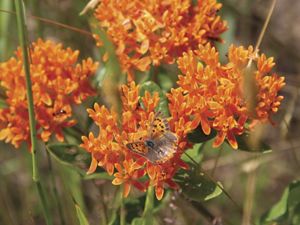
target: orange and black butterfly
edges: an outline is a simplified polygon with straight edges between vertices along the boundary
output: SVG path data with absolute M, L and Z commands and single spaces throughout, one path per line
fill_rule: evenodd
M 139 141 L 127 144 L 126 146 L 132 151 L 144 157 L 153 163 L 163 163 L 170 159 L 176 151 L 177 147 L 177 138 L 176 134 L 170 131 L 169 125 L 167 120 L 161 116 L 160 112 L 156 114 L 154 119 L 150 125 L 148 132 L 147 138 L 143 141 Z

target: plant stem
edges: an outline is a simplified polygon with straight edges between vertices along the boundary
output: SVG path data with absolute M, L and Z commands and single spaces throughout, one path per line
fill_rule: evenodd
M 50 176 L 51 181 L 54 195 L 56 202 L 60 219 L 60 223 L 61 225 L 65 225 L 66 224 L 64 218 L 63 214 L 63 210 L 61 202 L 60 203 L 58 192 L 56 183 L 55 178 L 53 172 L 53 168 L 52 163 L 51 156 L 49 152 L 50 151 L 46 151 L 48 161 Z
M 18 36 L 23 55 L 23 63 L 25 74 L 27 94 L 27 100 L 29 117 L 30 133 L 31 146 L 32 164 L 32 178 L 36 186 L 43 209 L 44 216 L 47 224 L 48 225 L 52 224 L 52 222 L 49 215 L 49 211 L 46 203 L 46 199 L 39 179 L 38 167 L 36 155 L 37 142 L 36 129 L 36 124 L 34 110 L 33 97 L 32 90 L 31 85 L 32 87 L 30 76 L 30 67 L 28 49 L 26 38 L 27 30 L 25 23 L 24 6 L 22 0 L 15 0 L 16 13 L 17 17 Z
M 266 20 L 265 19 L 264 24 L 261 31 L 255 46 L 254 52 L 255 51 L 256 53 L 259 48 L 265 33 L 269 23 L 271 17 L 276 4 L 276 0 L 272 0 L 272 2 L 269 10 L 268 13 Z M 250 58 L 249 62 L 248 63 L 247 67 L 250 67 L 253 60 L 253 58 Z
M 215 160 L 214 166 L 212 172 L 211 171 L 211 176 L 214 176 L 218 163 L 221 156 L 221 154 L 223 150 L 223 145 L 221 145 L 221 147 L 218 152 L 217 158 Z
M 108 224 L 109 225 L 113 225 L 115 222 L 117 218 L 117 214 L 121 206 L 123 199 L 123 188 L 121 185 L 114 194 L 115 197 L 113 203 L 112 202 L 113 207 Z
M 251 217 L 253 209 L 253 204 L 255 192 L 256 176 L 256 169 L 253 169 L 255 170 L 249 172 L 247 179 L 246 190 L 246 196 L 244 202 L 244 206 L 242 224 L 245 225 L 251 225 Z
M 1 48 L 0 55 L 0 60 L 3 61 L 4 61 L 9 54 L 10 53 L 8 53 L 10 49 L 9 40 L 8 33 L 9 35 L 9 24 L 11 19 L 11 15 L 3 14 L 1 12 L 0 17 L 0 34 L 1 32 L 0 41 L 0 50 Z M 12 1 L 10 0 L 2 0 L 0 4 L 1 9 L 6 9 L 10 11 L 13 6 Z
M 154 196 L 154 188 L 151 186 L 149 186 L 147 192 L 145 204 L 144 208 L 143 217 L 143 225 L 149 225 L 153 224 L 153 214 Z
M 126 225 L 126 216 L 124 202 L 124 198 L 122 194 L 122 201 L 120 209 L 120 225 Z

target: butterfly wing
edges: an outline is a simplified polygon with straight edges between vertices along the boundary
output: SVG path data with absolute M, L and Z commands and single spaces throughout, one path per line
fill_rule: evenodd
M 162 163 L 166 161 L 172 157 L 175 152 L 177 148 L 177 136 L 173 133 L 170 131 L 169 124 L 166 118 L 165 119 L 159 111 L 155 116 L 154 119 L 150 125 L 150 127 L 148 131 L 150 139 L 154 144 L 154 148 L 149 149 L 148 154 L 147 152 L 145 156 L 151 161 L 155 163 Z
M 155 115 L 154 119 L 150 125 L 149 131 L 148 132 L 151 139 L 155 139 L 160 137 L 160 136 L 164 134 L 168 131 L 170 130 L 169 127 L 169 125 L 167 119 L 162 117 L 160 112 L 159 112 Z
M 129 143 L 125 146 L 129 149 L 134 152 L 144 156 L 148 153 L 148 147 L 143 143 L 145 142 L 132 142 L 134 143 Z
M 168 131 L 162 135 L 156 140 L 155 139 L 156 150 L 159 156 L 159 159 L 157 159 L 157 163 L 164 162 L 168 160 L 173 156 L 177 149 L 177 138 L 175 134 L 169 131 Z
M 164 163 L 172 157 L 176 151 L 177 147 L 177 135 L 171 132 L 169 126 L 167 119 L 163 118 L 159 112 L 155 115 L 154 119 L 150 125 L 148 132 L 148 139 L 153 143 L 153 147 L 149 147 L 143 142 L 136 142 L 130 143 L 126 145 L 130 150 L 146 158 L 153 163 Z

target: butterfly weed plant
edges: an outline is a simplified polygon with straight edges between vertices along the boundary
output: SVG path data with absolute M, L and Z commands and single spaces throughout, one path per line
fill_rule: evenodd
M 274 72 L 275 59 L 259 51 L 259 46 L 240 46 L 230 43 L 226 62 L 222 61 L 217 47 L 223 44 L 222 34 L 230 28 L 221 15 L 222 4 L 214 0 L 188 0 L 144 1 L 108 0 L 92 1 L 90 12 L 82 16 L 92 31 L 82 31 L 91 38 L 93 48 L 97 53 L 94 59 L 87 57 L 80 61 L 80 52 L 60 43 L 54 32 L 49 40 L 42 36 L 32 41 L 24 15 L 27 7 L 22 0 L 15 0 L 20 46 L 12 57 L 0 63 L 1 106 L 0 111 L 0 140 L 16 148 L 27 148 L 32 157 L 33 179 L 37 184 L 37 190 L 41 201 L 33 204 L 42 206 L 45 224 L 110 224 L 167 224 L 189 224 L 187 220 L 175 222 L 174 218 L 163 220 L 160 212 L 172 207 L 174 199 L 178 198 L 196 209 L 212 224 L 221 224 L 222 218 L 215 217 L 206 207 L 206 201 L 224 195 L 230 203 L 240 214 L 236 224 L 254 224 L 249 205 L 242 207 L 228 191 L 226 186 L 201 166 L 205 148 L 209 148 L 209 152 L 228 150 L 232 155 L 238 150 L 245 150 L 257 155 L 271 149 L 258 139 L 253 143 L 250 136 L 263 124 L 276 125 L 272 118 L 279 110 L 283 97 L 280 92 L 285 85 L 284 77 Z M 293 182 L 286 190 L 281 200 L 260 218 L 259 225 L 284 220 L 297 224 L 297 214 L 300 202 L 289 204 L 288 199 L 300 189 L 297 182 Z M 90 206 L 86 205 L 84 196 L 89 194 L 88 188 L 80 187 L 79 182 L 90 182 L 99 193 L 91 202 L 95 205 L 98 200 L 103 204 L 91 220 L 92 213 L 87 213 Z M 44 150 L 50 164 L 51 184 L 54 194 L 46 194 L 49 190 L 46 179 L 39 175 Z M 77 222 L 67 218 L 62 207 L 68 195 L 72 200 L 73 210 L 67 211 L 77 215 Z M 67 169 L 72 186 L 65 180 L 65 188 L 61 189 L 55 180 L 61 178 Z M 280 204 L 286 205 L 287 211 L 277 210 Z M 53 157 L 58 170 L 52 169 Z M 70 27 L 72 35 L 79 29 Z M 56 219 L 56 207 L 61 215 Z M 12 221 L 9 215 L 4 221 Z M 226 216 L 225 225 L 231 219 Z M 196 219 L 190 224 L 199 224 Z M 40 22 L 50 21 L 41 18 Z M 27 224 L 19 219 L 20 224 Z

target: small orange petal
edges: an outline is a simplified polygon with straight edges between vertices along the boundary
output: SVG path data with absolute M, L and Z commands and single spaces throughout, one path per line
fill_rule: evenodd
M 97 167 L 97 160 L 93 157 L 92 156 L 92 160 L 89 168 L 87 172 L 88 175 L 94 172 L 95 172 L 95 171 Z
M 124 185 L 123 194 L 124 197 L 127 197 L 130 191 L 131 187 L 130 183 L 126 182 Z
M 148 69 L 151 62 L 151 61 L 150 57 L 142 57 L 144 58 L 134 60 L 133 63 L 140 71 L 146 71 Z
M 216 137 L 214 142 L 213 143 L 213 147 L 216 148 L 220 146 L 224 141 L 225 140 L 225 136 L 226 136 L 224 132 L 218 132 L 217 136 Z
M 112 175 L 114 171 L 114 167 L 112 163 L 107 162 L 106 167 L 107 173 L 110 175 Z
M 209 135 L 211 131 L 211 128 L 209 122 L 206 117 L 202 116 L 201 117 L 201 123 L 202 129 L 204 133 L 204 134 Z
M 196 114 L 198 115 L 195 115 L 195 117 L 192 122 L 191 125 L 191 129 L 193 129 L 193 130 L 197 128 L 199 125 L 201 121 L 201 117 L 200 114 Z
M 156 198 L 159 200 L 161 200 L 164 194 L 164 188 L 160 186 L 156 186 L 155 188 Z
M 156 175 L 155 166 L 148 162 L 147 165 L 147 172 L 149 176 L 150 179 L 153 180 L 155 179 Z
M 232 132 L 228 132 L 227 135 L 227 139 L 229 143 L 232 147 L 233 149 L 237 149 L 238 147 L 238 145 L 235 137 L 233 133 Z
M 112 182 L 113 185 L 119 185 L 123 183 L 125 181 L 123 179 L 119 178 L 115 178 Z
M 49 130 L 45 130 L 43 131 L 42 131 L 41 135 L 41 139 L 45 142 L 47 142 L 48 141 L 50 136 L 51 136 L 51 132 Z

